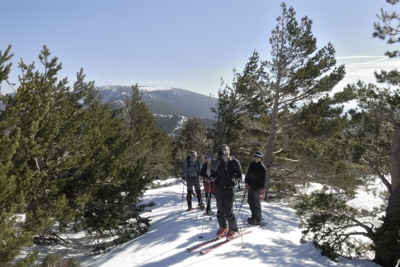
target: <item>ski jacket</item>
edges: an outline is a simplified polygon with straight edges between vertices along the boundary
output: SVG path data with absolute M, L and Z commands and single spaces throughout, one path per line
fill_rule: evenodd
M 242 171 L 241 166 L 239 161 L 231 157 L 230 156 L 227 163 L 221 158 L 218 159 L 213 163 L 212 168 L 212 177 L 216 177 L 215 184 L 223 188 L 233 188 L 238 181 L 242 178 Z
M 206 180 L 211 178 L 213 173 L 212 168 L 211 169 L 210 167 L 210 174 L 207 173 L 208 162 L 205 162 L 202 167 L 200 174 L 203 178 L 203 182 L 204 190 L 205 194 L 210 193 L 214 194 L 216 189 L 216 185 L 215 182 L 208 181 Z M 211 162 L 211 166 L 212 167 L 212 163 Z
M 189 159 L 185 160 L 183 168 L 183 176 L 190 177 L 197 177 L 199 174 L 201 170 L 201 164 L 200 160 L 196 159 L 196 161 L 193 161 Z
M 210 175 L 208 174 L 207 173 L 207 162 L 205 162 L 202 167 L 200 172 L 200 176 L 202 176 L 204 178 L 208 178 L 212 177 L 211 174 L 212 174 L 212 169 Z
M 265 165 L 261 162 L 254 162 L 254 161 L 250 163 L 247 173 L 245 177 L 245 183 L 249 185 L 251 187 L 255 189 L 263 188 L 265 187 L 266 175 L 266 169 Z

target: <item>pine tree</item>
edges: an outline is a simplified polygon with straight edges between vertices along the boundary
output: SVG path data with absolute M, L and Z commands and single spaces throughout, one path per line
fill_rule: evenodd
M 174 166 L 174 172 L 179 178 L 182 174 L 182 167 L 184 162 L 191 151 L 197 151 L 198 157 L 212 152 L 211 141 L 208 137 L 207 133 L 207 129 L 204 123 L 202 123 L 200 119 L 196 118 L 190 118 L 184 122 L 181 128 L 179 136 L 175 138 L 174 143 L 174 150 L 173 154 Z
M 45 71 L 39 72 L 34 64 L 27 65 L 22 60 L 19 65 L 22 73 L 16 94 L 1 98 L 5 106 L 0 114 L 1 124 L 0 147 L 8 151 L 1 156 L 1 181 L 4 186 L 0 200 L 2 222 L 0 227 L 7 243 L 0 256 L 1 263 L 5 264 L 11 261 L 18 253 L 19 249 L 33 241 L 37 243 L 50 242 L 71 242 L 61 237 L 61 233 L 73 223 L 76 229 L 83 228 L 99 238 L 108 236 L 118 242 L 123 242 L 146 230 L 147 220 L 140 217 L 136 206 L 146 188 L 155 176 L 167 172 L 169 165 L 160 159 L 168 158 L 169 139 L 163 131 L 154 127 L 154 119 L 139 99 L 133 98 L 134 107 L 132 111 L 134 122 L 127 126 L 120 112 L 111 110 L 107 104 L 103 104 L 101 97 L 94 87 L 94 82 L 84 82 L 85 76 L 82 70 L 77 74 L 77 79 L 72 88 L 68 87 L 68 79 L 58 79 L 58 73 L 61 67 L 56 58 L 51 58 L 49 51 L 45 46 L 38 57 Z M 1 61 L 2 77 L 7 79 L 7 65 Z M 19 262 L 20 266 L 28 265 L 35 253 Z M 25 219 L 17 224 L 16 212 L 25 214 Z M 8 55 L 4 53 L 3 59 L 7 59 Z M 158 148 L 157 155 L 153 152 Z
M 342 134 L 342 140 L 346 142 L 346 146 L 341 146 L 342 157 L 347 155 L 348 161 L 356 164 L 353 170 L 345 169 L 354 180 L 358 180 L 360 186 L 368 185 L 369 180 L 377 178 L 386 186 L 388 195 L 384 196 L 386 206 L 377 207 L 373 210 L 357 210 L 348 205 L 346 201 L 351 199 L 351 194 L 346 195 L 336 190 L 323 193 L 319 192 L 303 198 L 303 202 L 298 202 L 297 209 L 302 218 L 305 227 L 304 236 L 311 235 L 314 243 L 321 248 L 323 252 L 332 257 L 357 255 L 361 258 L 367 249 L 375 251 L 374 261 L 383 266 L 397 266 L 400 254 L 399 245 L 400 199 L 399 189 L 400 165 L 398 160 L 400 127 L 399 111 L 400 101 L 398 86 L 398 79 L 399 75 L 397 71 L 382 71 L 376 74 L 378 82 L 392 85 L 386 88 L 360 82 L 346 87 L 341 97 L 355 100 L 356 109 L 349 110 L 348 115 L 350 119 Z M 380 18 L 384 26 L 376 23 L 374 36 L 386 40 L 390 44 L 397 43 L 399 15 L 395 12 L 390 14 L 382 10 Z M 359 242 L 357 236 L 364 236 L 370 241 Z M 396 51 L 385 53 L 392 57 L 398 56 Z M 395 5 L 398 1 L 386 1 Z
M 389 196 L 391 191 L 391 185 L 387 178 L 391 171 L 390 153 L 392 144 L 394 112 L 400 104 L 398 96 L 389 90 L 380 88 L 374 85 L 367 85 L 359 82 L 355 85 L 348 85 L 347 93 L 355 95 L 356 109 L 350 109 L 347 115 L 350 119 L 342 131 L 342 135 L 337 138 L 341 143 L 335 142 L 327 155 L 335 156 L 336 160 L 332 164 L 333 174 L 342 180 L 341 185 L 347 176 L 349 181 L 353 181 L 352 186 L 345 186 L 328 187 L 309 196 L 304 196 L 296 206 L 296 210 L 302 219 L 302 226 L 306 229 L 303 233 L 303 240 L 311 239 L 327 255 L 332 258 L 340 256 L 348 257 L 352 255 L 363 257 L 367 249 L 375 250 L 376 256 L 375 261 L 385 266 L 393 266 L 384 260 L 395 261 L 398 254 L 398 244 L 396 240 L 398 232 L 398 223 L 396 215 L 381 218 L 386 207 L 376 207 L 370 210 L 359 210 L 352 207 L 346 202 L 354 198 L 356 187 L 366 187 L 377 178 L 388 188 Z M 329 205 L 324 202 L 321 198 L 328 199 Z M 361 242 L 360 236 L 364 237 Z
M 22 228 L 19 222 L 21 218 L 15 214 L 21 211 L 20 199 L 21 195 L 15 195 L 17 184 L 17 176 L 11 173 L 14 166 L 12 159 L 17 152 L 21 136 L 19 127 L 15 127 L 14 120 L 10 120 L 4 110 L 0 110 L 0 148 L 2 152 L 0 156 L 0 237 L 2 241 L 2 247 L 0 251 L 0 265 L 5 265 L 14 259 L 18 254 L 22 247 L 30 245 L 32 238 L 32 233 Z M 11 50 L 11 46 L 8 46 L 4 53 L 0 51 L 0 84 L 8 79 L 12 64 L 7 62 L 12 58 Z M 1 104 L 3 105 L 8 101 L 9 96 L 1 95 Z M 35 258 L 36 253 L 32 253 L 25 259 L 28 261 Z
M 152 179 L 164 176 L 170 173 L 172 167 L 171 166 L 171 151 L 172 141 L 163 130 L 156 127 L 156 120 L 143 100 L 137 84 L 132 89 L 131 95 L 125 99 L 122 111 L 127 133 L 132 136 L 134 145 L 132 148 L 132 160 L 137 161 L 146 158 L 146 163 L 144 167 L 144 171 L 149 178 Z
M 390 195 L 386 212 L 382 225 L 377 232 L 375 247 L 376 255 L 374 261 L 385 266 L 395 266 L 400 261 L 400 164 L 400 118 L 399 114 L 400 98 L 400 92 L 399 88 L 400 82 L 400 73 L 397 69 L 391 71 L 382 71 L 379 73 L 375 73 L 378 82 L 395 86 L 396 89 L 386 90 L 382 98 L 373 98 L 374 104 L 383 98 L 380 106 L 373 105 L 374 109 L 378 106 L 381 112 L 380 115 L 386 116 L 387 120 L 386 126 L 381 120 L 379 126 L 390 130 L 394 129 L 391 141 L 390 154 L 390 175 L 391 181 L 386 181 L 383 175 L 379 176 L 387 187 Z M 375 31 L 372 36 L 385 40 L 387 44 L 391 45 L 399 43 L 399 28 L 400 16 L 398 12 L 394 11 L 390 13 L 381 9 L 381 13 L 378 17 L 381 23 L 374 23 Z M 384 53 L 390 58 L 400 57 L 398 49 Z M 394 6 L 398 4 L 399 0 L 387 0 L 386 2 Z M 384 165 L 380 163 L 379 167 Z M 382 171 L 385 175 L 387 172 Z
M 251 140 L 252 145 L 249 150 L 255 148 L 258 144 L 258 149 L 264 149 L 265 153 L 264 162 L 267 168 L 268 180 L 286 176 L 294 170 L 292 166 L 287 167 L 286 174 L 276 170 L 286 169 L 285 166 L 292 165 L 297 162 L 301 163 L 299 156 L 294 149 L 300 145 L 295 140 L 301 141 L 298 126 L 302 123 L 297 120 L 302 118 L 294 115 L 312 103 L 330 92 L 333 88 L 344 76 L 344 66 L 336 66 L 335 51 L 331 43 L 318 50 L 316 44 L 316 39 L 312 33 L 312 20 L 306 17 L 302 18 L 300 22 L 295 19 L 296 12 L 292 7 L 287 8 L 286 3 L 281 3 L 282 13 L 277 19 L 277 24 L 270 37 L 271 51 L 271 59 L 262 61 L 255 50 L 244 69 L 236 78 L 236 90 L 238 94 L 237 98 L 242 104 L 239 112 L 249 114 L 247 121 L 243 120 L 248 133 L 253 136 Z M 269 182 L 265 187 L 269 189 Z M 274 168 L 276 173 L 271 173 Z
M 213 147 L 215 152 L 221 144 L 229 144 L 231 151 L 234 151 L 236 157 L 240 157 L 243 153 L 242 148 L 242 143 L 245 131 L 245 127 L 244 123 L 245 117 L 243 113 L 243 105 L 236 87 L 237 84 L 235 79 L 237 75 L 236 71 L 234 71 L 234 80 L 231 86 L 226 86 L 218 92 L 218 102 L 216 107 L 211 109 L 216 115 L 217 120 L 211 134 L 213 138 Z

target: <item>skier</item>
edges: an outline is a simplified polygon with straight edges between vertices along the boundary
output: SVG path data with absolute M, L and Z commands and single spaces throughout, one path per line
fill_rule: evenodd
M 215 193 L 216 186 L 214 182 L 211 181 L 215 179 L 211 177 L 212 154 L 207 154 L 205 157 L 205 161 L 200 172 L 200 176 L 203 178 L 203 182 L 206 200 L 206 215 L 210 215 L 212 214 L 211 205 L 211 195 L 214 195 Z
M 266 168 L 262 162 L 263 153 L 259 151 L 254 154 L 254 160 L 250 164 L 247 173 L 245 177 L 245 185 L 248 190 L 248 202 L 250 207 L 251 213 L 251 217 L 247 219 L 247 223 L 254 225 L 260 225 L 262 217 L 261 214 L 261 209 L 260 196 L 263 195 L 266 178 Z
M 198 204 L 200 209 L 204 209 L 204 205 L 202 201 L 202 197 L 199 178 L 199 174 L 201 169 L 201 164 L 200 160 L 197 159 L 197 153 L 196 151 L 192 151 L 189 157 L 185 160 L 183 168 L 183 179 L 186 180 L 187 186 L 187 197 L 188 211 L 193 210 L 192 206 L 192 202 L 193 186 L 195 189 L 196 195 L 198 200 Z
M 233 212 L 234 194 L 234 188 L 236 183 L 238 183 L 242 176 L 242 169 L 239 161 L 231 157 L 230 156 L 230 149 L 228 145 L 224 144 L 220 146 L 217 160 L 212 163 L 212 177 L 215 177 L 216 191 L 215 193 L 217 205 L 217 219 L 220 227 L 216 235 L 220 237 L 225 235 L 228 239 L 233 237 L 238 234 L 238 228 L 235 216 Z

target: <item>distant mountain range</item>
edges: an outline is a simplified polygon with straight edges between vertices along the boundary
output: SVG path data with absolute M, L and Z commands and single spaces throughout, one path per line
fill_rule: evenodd
M 157 120 L 157 126 L 162 128 L 172 135 L 176 134 L 183 122 L 188 118 L 196 117 L 200 119 L 209 127 L 211 127 L 216 115 L 210 110 L 217 104 L 217 99 L 210 96 L 207 96 L 184 89 L 165 87 L 157 87 L 139 86 L 139 89 L 142 93 L 142 99 L 148 106 L 150 111 L 153 113 Z M 122 102 L 125 98 L 130 96 L 131 90 L 131 86 L 103 86 L 95 88 L 103 95 L 103 102 L 110 103 L 110 106 L 116 108 L 121 106 Z

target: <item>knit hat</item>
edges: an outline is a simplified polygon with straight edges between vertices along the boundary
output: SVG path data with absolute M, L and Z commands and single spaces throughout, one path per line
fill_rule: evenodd
M 254 156 L 254 157 L 263 158 L 263 153 L 259 151 L 255 153 Z

